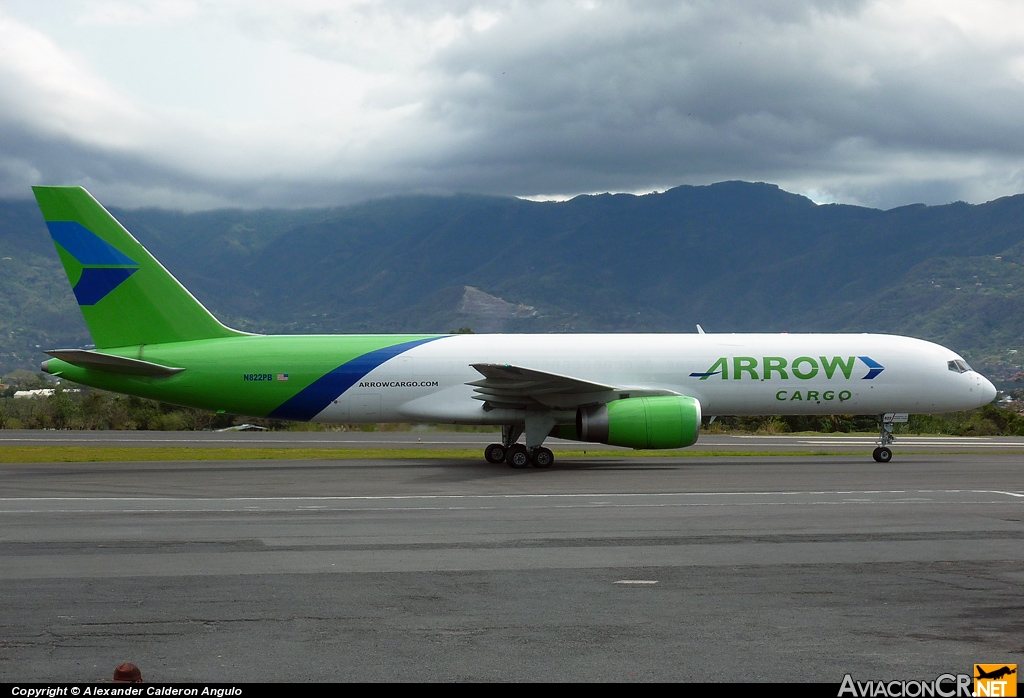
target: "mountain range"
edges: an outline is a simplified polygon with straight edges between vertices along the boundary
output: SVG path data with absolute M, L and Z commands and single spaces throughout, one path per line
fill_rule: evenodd
M 981 204 L 913 205 L 885 211 L 849 205 L 819 204 L 766 183 L 724 182 L 708 186 L 681 186 L 662 193 L 580 196 L 562 203 L 467 195 L 397 197 L 330 209 L 225 210 L 189 213 L 150 209 L 110 210 L 222 322 L 252 332 L 446 332 L 468 327 L 476 331 L 533 332 L 693 332 L 699 322 L 707 332 L 882 332 L 911 335 L 938 342 L 958 351 L 997 382 L 1007 382 L 1024 361 L 1024 194 Z M 0 201 L 0 373 L 37 366 L 46 348 L 86 346 L 89 338 L 34 201 Z

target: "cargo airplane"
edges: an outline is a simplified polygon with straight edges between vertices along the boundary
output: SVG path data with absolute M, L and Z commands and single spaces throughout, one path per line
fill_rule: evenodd
M 697 440 L 703 415 L 813 415 L 852 414 L 880 416 L 880 435 L 873 457 L 882 463 L 891 460 L 892 424 L 909 414 L 968 410 L 991 402 L 996 388 L 950 349 L 918 339 L 880 334 L 713 334 L 700 331 L 694 334 L 398 335 L 255 335 L 225 327 L 85 190 L 79 187 L 34 187 L 35 195 L 96 348 L 51 350 L 42 371 L 93 387 L 219 412 L 287 420 L 345 423 L 412 422 L 502 426 L 502 440 L 485 448 L 486 460 L 518 467 L 550 467 L 554 454 L 542 445 L 549 436 L 642 449 L 672 449 L 690 446 Z

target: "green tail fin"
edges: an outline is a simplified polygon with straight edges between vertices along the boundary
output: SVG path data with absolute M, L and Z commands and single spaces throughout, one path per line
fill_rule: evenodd
M 103 348 L 236 336 L 244 334 L 223 325 L 201 304 L 107 211 L 82 187 L 33 187 L 35 195 L 96 347 Z

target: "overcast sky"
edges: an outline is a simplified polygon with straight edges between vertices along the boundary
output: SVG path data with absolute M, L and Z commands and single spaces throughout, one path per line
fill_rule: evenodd
M 400 192 L 472 192 L 551 198 L 591 192 L 639 192 L 732 179 L 772 182 L 821 202 L 838 201 L 887 208 L 912 203 L 981 202 L 1024 191 L 1024 7 L 1020 0 L 767 1 L 619 2 L 442 1 L 204 0 L 0 0 L 0 197 L 27 197 L 30 184 L 82 184 L 109 205 L 186 207 L 333 205 Z

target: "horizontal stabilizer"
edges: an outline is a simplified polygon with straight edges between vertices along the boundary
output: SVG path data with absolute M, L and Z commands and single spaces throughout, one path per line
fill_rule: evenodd
M 128 375 L 155 377 L 166 377 L 182 372 L 185 368 L 169 367 L 142 360 L 110 355 L 87 350 L 75 349 L 51 350 L 45 353 L 59 360 L 88 369 Z

